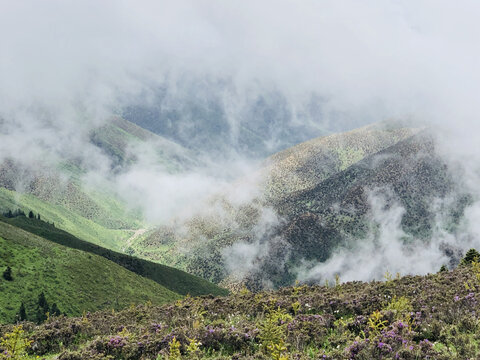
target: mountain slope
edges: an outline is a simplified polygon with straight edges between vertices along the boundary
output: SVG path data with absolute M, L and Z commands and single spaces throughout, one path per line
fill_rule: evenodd
M 343 170 L 367 157 L 391 146 L 417 133 L 420 129 L 393 126 L 386 123 L 380 123 L 367 126 L 347 132 L 317 138 L 297 145 L 275 154 L 267 159 L 265 168 L 261 170 L 265 179 L 265 191 L 268 203 L 276 203 L 288 197 L 294 192 L 309 189 L 331 176 Z
M 401 220 L 399 227 L 404 233 L 402 241 L 406 243 L 419 240 L 427 243 L 439 225 L 442 231 L 453 232 L 458 224 L 466 206 L 471 202 L 471 196 L 463 189 L 459 180 L 441 157 L 436 154 L 434 140 L 427 132 L 422 132 L 362 160 L 325 180 L 314 187 L 291 194 L 289 198 L 275 204 L 278 214 L 287 220 L 277 228 L 277 235 L 282 237 L 289 246 L 295 257 L 304 260 L 325 261 L 339 245 L 349 247 L 356 242 L 360 242 L 367 236 L 377 236 L 379 223 L 390 219 L 376 219 L 375 207 L 382 206 L 382 214 L 390 208 L 396 206 L 402 209 Z M 454 264 L 457 249 L 446 246 L 444 250 Z M 284 268 L 281 272 L 288 273 L 290 269 Z
M 195 162 L 193 153 L 172 141 L 166 139 L 120 117 L 115 117 L 102 126 L 92 130 L 90 134 L 90 138 L 91 142 L 104 151 L 112 161 L 113 166 L 125 167 L 137 161 L 137 156 L 136 151 L 145 144 L 148 144 L 148 151 L 153 152 L 154 157 L 157 164 L 161 164 L 170 171 L 175 171 L 192 166 Z
M 59 163 L 47 165 L 50 159 L 34 166 L 22 164 L 9 159 L 0 162 L 0 212 L 19 208 L 27 212 L 31 210 L 42 215 L 44 219 L 84 240 L 119 251 L 125 247 L 125 242 L 134 234 L 137 229 L 145 227 L 141 212 L 130 208 L 111 188 L 111 184 L 105 183 L 90 185 L 83 180 L 88 171 L 81 162 L 74 158 L 64 158 Z M 164 167 L 166 171 L 174 172 L 196 165 L 192 154 L 180 146 L 133 124 L 121 118 L 116 117 L 111 119 L 103 125 L 92 130 L 90 134 L 91 143 L 110 160 L 113 173 L 124 171 L 137 162 L 139 155 L 143 152 L 147 153 L 147 157 L 156 164 Z
M 23 216 L 18 216 L 11 218 L 7 218 L 0 216 L 0 222 L 7 223 L 42 237 L 63 246 L 83 251 L 87 253 L 98 255 L 111 261 L 145 278 L 152 280 L 173 292 L 183 295 L 203 295 L 207 294 L 220 295 L 224 295 L 228 293 L 225 289 L 220 288 L 205 280 L 176 269 L 163 265 L 136 258 L 131 256 L 113 251 L 79 239 L 66 232 L 40 220 Z
M 434 199 L 456 195 L 450 210 L 457 218 L 451 221 L 452 225 L 457 221 L 468 201 L 468 195 L 459 193 L 446 164 L 435 153 L 434 141 L 426 131 L 387 124 L 374 124 L 354 131 L 315 139 L 274 155 L 267 160 L 265 168 L 251 176 L 261 178 L 257 185 L 258 195 L 240 204 L 231 201 L 227 192 L 214 197 L 202 213 L 186 221 L 180 229 L 166 226 L 137 239 L 134 245 L 135 251 L 145 257 L 172 264 L 213 281 L 228 284 L 241 279 L 249 279 L 250 286 L 256 288 L 264 283 L 276 286 L 288 284 L 295 279 L 294 269 L 304 260 L 325 261 L 334 249 L 355 239 L 360 240 L 374 231 L 369 194 L 381 188 L 383 192 L 392 192 L 390 200 L 399 203 L 406 211 L 402 224 L 406 233 L 426 239 L 431 234 L 434 210 L 430 208 Z M 235 192 L 243 186 L 240 180 L 231 190 Z
M 129 105 L 123 109 L 122 115 L 125 119 L 161 136 L 171 140 L 187 148 L 221 157 L 228 153 L 244 154 L 248 158 L 260 159 L 287 147 L 332 131 L 316 125 L 325 121 L 310 121 L 322 116 L 322 100 L 310 98 L 310 104 L 297 113 L 291 107 L 287 98 L 277 91 L 265 93 L 263 88 L 261 95 L 251 90 L 246 98 L 236 92 L 234 84 L 230 81 L 214 81 L 203 79 L 186 83 L 182 81 L 175 84 L 175 90 L 164 87 L 152 89 L 148 101 L 144 98 L 136 100 L 129 98 Z M 306 117 L 309 121 L 292 121 L 292 118 Z M 238 99 L 243 103 L 239 107 Z
M 95 206 L 89 206 L 87 202 L 84 202 L 85 206 L 83 211 L 84 217 L 77 211 L 68 210 L 69 205 L 65 205 L 54 201 L 43 200 L 33 194 L 25 193 L 21 193 L 3 188 L 0 188 L 0 211 L 4 213 L 9 210 L 20 208 L 25 212 L 33 211 L 40 214 L 45 221 L 52 222 L 58 227 L 92 243 L 101 245 L 113 249 L 120 249 L 121 245 L 130 237 L 133 232 L 129 227 L 123 228 L 104 226 L 93 219 L 86 213 L 95 212 Z M 134 228 L 138 227 L 138 219 L 137 222 L 133 221 L 130 225 Z M 65 195 L 72 199 L 75 192 L 70 192 Z M 56 188 L 59 194 L 61 188 Z
M 34 320 L 37 309 L 36 302 L 42 291 L 50 304 L 56 303 L 59 309 L 69 315 L 79 315 L 84 311 L 92 311 L 105 308 L 121 309 L 133 303 L 144 303 L 148 301 L 159 304 L 175 300 L 182 296 L 151 280 L 140 276 L 111 261 L 97 255 L 59 245 L 9 224 L 0 221 L 0 268 L 3 272 L 7 266 L 11 266 L 13 281 L 0 278 L 0 322 L 12 322 L 19 310 L 21 302 L 25 304 L 27 318 Z

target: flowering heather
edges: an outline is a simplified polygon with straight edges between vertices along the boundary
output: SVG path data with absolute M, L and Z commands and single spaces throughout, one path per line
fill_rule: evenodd
M 53 317 L 41 326 L 23 322 L 25 338 L 32 341 L 28 349 L 31 356 L 47 356 L 64 360 L 85 359 L 171 359 L 171 344 L 177 341 L 182 359 L 198 358 L 223 359 L 462 359 L 474 359 L 480 357 L 480 307 L 476 299 L 480 289 L 471 266 L 462 266 L 452 271 L 424 276 L 407 276 L 385 282 L 351 282 L 332 287 L 303 285 L 269 292 L 252 293 L 244 291 L 225 297 L 188 297 L 173 304 L 161 306 L 143 305 L 119 312 L 108 311 L 92 313 L 86 318 Z M 0 337 L 12 331 L 12 326 L 0 327 Z

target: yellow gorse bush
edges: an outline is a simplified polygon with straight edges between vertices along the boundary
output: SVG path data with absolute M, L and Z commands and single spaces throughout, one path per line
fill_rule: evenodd
M 23 329 L 21 324 L 14 327 L 12 333 L 7 333 L 0 339 L 0 343 L 5 352 L 0 353 L 0 359 L 5 359 L 14 360 L 27 358 L 26 350 L 30 347 L 32 341 L 25 338 Z

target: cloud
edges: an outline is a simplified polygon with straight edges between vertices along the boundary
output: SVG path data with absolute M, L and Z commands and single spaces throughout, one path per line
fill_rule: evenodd
M 335 123 L 346 117 L 352 122 L 374 122 L 389 117 L 411 116 L 449 126 L 453 122 L 464 131 L 476 121 L 476 97 L 480 75 L 477 66 L 480 48 L 474 34 L 478 33 L 477 16 L 480 12 L 480 4 L 467 0 L 460 8 L 448 2 L 411 1 L 406 2 L 370 0 L 360 4 L 354 1 L 305 1 L 300 4 L 290 0 L 256 2 L 234 1 L 227 2 L 182 0 L 173 2 L 158 1 L 67 1 L 49 0 L 41 3 L 35 1 L 3 2 L 0 18 L 0 40 L 3 50 L 0 56 L 0 107 L 3 117 L 15 117 L 19 110 L 47 109 L 57 122 L 71 126 L 83 122 L 100 121 L 123 105 L 124 100 L 151 91 L 152 86 L 165 85 L 173 96 L 183 97 L 182 84 L 207 79 L 229 81 L 233 85 L 222 89 L 224 106 L 235 109 L 249 103 L 246 99 L 277 90 L 287 98 L 293 122 L 314 94 L 324 99 L 321 118 L 314 118 L 316 122 Z M 203 92 L 215 92 L 218 82 L 212 81 Z M 236 124 L 236 109 L 226 121 Z
M 393 275 L 425 274 L 438 271 L 442 265 L 452 265 L 470 247 L 480 244 L 467 238 L 465 233 L 454 234 L 445 229 L 446 219 L 441 217 L 448 208 L 447 203 L 453 199 L 437 199 L 432 206 L 437 209 L 437 217 L 433 235 L 427 240 L 413 237 L 405 233 L 402 228 L 401 223 L 405 210 L 395 198 L 392 191 L 387 188 L 378 188 L 369 192 L 368 199 L 371 213 L 369 221 L 371 228 L 366 238 L 359 241 L 352 241 L 346 246 L 336 249 L 330 258 L 322 263 L 305 263 L 297 268 L 298 280 L 312 282 L 333 281 L 338 274 L 342 281 L 357 281 L 384 280 L 387 273 Z
M 4 2 L 2 7 L 0 40 L 4 49 L 0 58 L 2 108 L 43 104 L 57 109 L 67 103 L 72 105 L 80 103 L 95 114 L 106 106 L 114 106 L 119 92 L 132 94 L 153 84 L 167 81 L 173 89 L 180 79 L 204 77 L 234 80 L 240 99 L 247 91 L 277 88 L 294 102 L 314 92 L 327 98 L 336 110 L 376 115 L 374 121 L 380 116 L 411 114 L 430 119 L 458 113 L 457 104 L 470 105 L 463 109 L 466 117 L 473 104 L 479 76 L 476 63 L 480 50 L 474 34 L 478 32 L 477 17 L 480 5 L 473 1 L 466 1 L 461 8 L 446 2 L 413 1 L 401 3 L 394 1 L 341 2 L 329 1 L 273 1 L 255 2 L 233 1 L 228 2 L 180 0 L 175 2 L 155 1 L 85 1 L 81 2 L 50 0 L 40 3 L 34 1 Z

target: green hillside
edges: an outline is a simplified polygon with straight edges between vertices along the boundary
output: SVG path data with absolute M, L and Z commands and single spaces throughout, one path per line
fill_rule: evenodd
M 122 229 L 105 227 L 84 215 L 84 217 L 76 211 L 69 210 L 66 205 L 42 200 L 38 197 L 34 195 L 26 193 L 22 194 L 5 188 L 0 188 L 0 211 L 5 212 L 9 210 L 19 208 L 26 212 L 31 210 L 36 213 L 40 213 L 45 221 L 52 222 L 58 227 L 92 243 L 119 250 L 126 240 L 133 234 L 133 230 Z
M 33 218 L 33 219 L 23 216 L 19 216 L 11 218 L 0 216 L 0 222 L 5 222 L 29 232 L 37 235 L 61 245 L 71 248 L 81 250 L 85 252 L 101 256 L 141 276 L 152 280 L 170 290 L 181 295 L 202 295 L 206 294 L 221 295 L 225 295 L 229 292 L 201 278 L 189 274 L 171 267 L 145 260 L 136 258 L 125 254 L 113 251 L 79 239 L 74 236 L 43 221 Z
M 84 240 L 118 251 L 124 248 L 127 240 L 140 228 L 146 227 L 140 210 L 131 210 L 107 184 L 86 185 L 81 178 L 87 173 L 75 159 L 66 159 L 52 167 L 44 166 L 37 169 L 26 167 L 7 158 L 0 165 L 0 212 L 19 208 L 27 212 L 31 210 L 42 215 L 46 221 L 53 222 L 60 228 Z M 137 161 L 137 152 L 146 151 L 153 161 L 164 166 L 167 171 L 174 172 L 194 165 L 193 155 L 187 150 L 176 144 L 120 118 L 113 118 L 104 125 L 92 130 L 90 137 L 91 143 L 99 148 L 111 161 L 114 172 L 123 170 Z
M 138 126 L 120 117 L 115 117 L 106 124 L 93 130 L 90 135 L 91 142 L 104 151 L 112 161 L 114 166 L 127 166 L 133 163 L 137 160 L 135 149 L 143 144 L 148 143 L 149 149 L 154 155 L 156 163 L 164 165 L 167 170 L 172 171 L 177 171 L 195 164 L 193 153 L 190 151 L 175 143 Z
M 275 203 L 283 201 L 293 193 L 312 188 L 331 176 L 346 169 L 365 158 L 396 144 L 419 132 L 418 128 L 403 127 L 400 123 L 394 126 L 389 123 L 378 123 L 343 133 L 334 134 L 313 139 L 297 145 L 275 154 L 266 160 L 266 165 L 261 171 L 265 177 L 264 190 L 268 202 Z
M 143 303 L 150 301 L 155 304 L 161 304 L 178 299 L 182 296 L 151 280 L 138 275 L 111 261 L 97 255 L 59 245 L 4 222 L 0 222 L 0 268 L 2 272 L 9 266 L 12 271 L 13 281 L 8 281 L 0 277 L 0 322 L 13 322 L 22 302 L 24 302 L 28 319 L 35 319 L 37 300 L 41 292 L 44 292 L 46 299 L 50 304 L 56 303 L 61 312 L 71 315 L 80 315 L 84 311 L 92 311 L 102 309 L 122 309 L 133 303 Z

